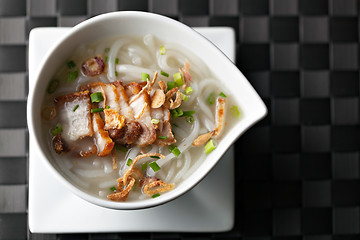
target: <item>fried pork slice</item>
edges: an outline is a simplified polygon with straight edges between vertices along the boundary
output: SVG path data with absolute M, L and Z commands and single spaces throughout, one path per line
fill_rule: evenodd
M 134 113 L 128 102 L 129 100 L 126 92 L 125 89 L 120 81 L 116 81 L 112 83 L 115 87 L 116 87 L 118 99 L 117 99 L 119 106 L 119 110 L 120 114 L 124 116 L 126 121 L 129 122 L 134 120 Z
M 151 112 L 150 107 L 151 103 L 149 94 L 145 91 L 140 92 L 142 88 L 139 84 L 131 83 L 132 88 L 132 92 L 139 92 L 132 96 L 129 101 L 130 105 L 134 112 L 134 117 L 141 126 L 143 131 L 135 143 L 136 145 L 140 146 L 145 146 L 153 143 L 156 139 L 156 133 L 154 125 L 151 122 Z
M 97 103 L 92 103 L 92 108 L 106 108 L 105 104 L 106 100 L 106 97 L 104 89 L 106 85 L 105 83 L 99 82 L 94 82 L 84 85 L 80 86 L 79 90 L 82 91 L 89 91 L 90 94 L 97 92 L 101 92 L 104 99 L 104 100 Z M 100 116 L 104 116 L 102 112 Z
M 119 96 L 118 92 L 116 88 L 117 87 L 112 84 L 107 84 L 103 86 L 101 86 L 103 93 L 103 94 L 104 99 L 102 108 L 110 107 L 108 108 L 113 109 L 117 111 L 120 111 Z
M 159 119 L 159 123 L 155 125 L 157 126 L 156 130 L 157 138 L 155 144 L 162 146 L 169 145 L 170 145 L 176 142 L 176 140 L 172 132 L 172 128 L 170 122 L 170 112 L 166 107 L 162 106 L 162 107 L 154 109 L 152 107 L 151 111 L 151 115 L 152 119 Z
M 62 137 L 65 141 L 74 141 L 89 136 L 93 136 L 93 130 L 92 121 L 90 113 L 91 109 L 91 103 L 88 91 L 80 92 L 66 95 L 55 98 L 54 100 L 61 125 L 63 130 Z
M 142 133 L 144 131 L 143 130 L 140 124 L 136 121 L 132 121 L 130 122 L 126 122 L 126 124 L 120 129 L 110 129 L 109 132 L 110 137 L 116 142 L 122 145 L 130 145 L 134 143 Z
M 109 136 L 108 132 L 104 129 L 104 124 L 102 118 L 101 118 L 99 113 L 94 113 L 92 114 L 94 133 L 95 143 L 97 147 L 97 155 L 100 157 L 110 154 L 114 146 L 114 142 L 112 140 Z
M 220 136 L 224 128 L 225 120 L 225 111 L 226 99 L 221 97 L 218 97 L 216 100 L 216 109 L 215 118 L 216 126 L 214 130 L 214 137 L 216 137 Z
M 120 115 L 118 111 L 119 110 L 109 109 L 104 109 L 105 120 L 105 124 L 104 128 L 105 130 L 114 129 L 121 129 L 125 124 L 125 120 L 124 116 Z

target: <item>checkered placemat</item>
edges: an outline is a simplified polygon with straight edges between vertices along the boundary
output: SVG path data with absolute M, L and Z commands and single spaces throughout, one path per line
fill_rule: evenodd
M 353 0 L 75 0 L 0 0 L 0 222 L 0 239 L 182 239 L 244 239 L 248 240 L 279 239 L 327 240 L 334 239 L 360 239 L 360 177 L 359 72 L 359 0 Z M 26 125 L 26 102 L 28 87 L 27 64 L 27 53 L 28 33 L 33 27 L 50 26 L 72 26 L 95 15 L 115 10 L 141 10 L 163 14 L 191 26 L 229 26 L 235 28 L 237 35 L 237 65 L 265 101 L 269 110 L 268 116 L 242 136 L 236 144 L 236 214 L 234 230 L 224 233 L 180 233 L 129 233 L 58 235 L 30 234 L 27 229 L 27 171 L 28 135 Z

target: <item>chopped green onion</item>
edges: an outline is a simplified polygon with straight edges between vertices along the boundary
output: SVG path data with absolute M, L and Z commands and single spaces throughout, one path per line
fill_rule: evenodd
M 115 76 L 117 77 L 118 76 L 118 72 L 116 70 L 115 72 Z
M 226 98 L 227 96 L 222 92 L 220 92 L 219 96 Z
M 67 62 L 67 65 L 69 69 L 70 69 L 76 66 L 74 62 L 75 61 L 70 60 L 72 61 Z
M 173 118 L 181 117 L 183 114 L 183 112 L 181 108 L 178 108 L 170 110 L 171 116 Z
M 208 154 L 214 150 L 217 146 L 217 144 L 215 140 L 213 139 L 212 139 L 205 145 L 204 149 L 205 147 L 205 153 Z
M 169 149 L 177 158 L 181 153 L 181 152 L 177 147 L 171 145 L 170 144 Z
M 108 105 L 107 104 L 106 109 L 110 109 L 110 106 Z
M 48 95 L 49 94 L 50 94 L 54 93 L 59 85 L 59 81 L 57 79 L 53 79 L 52 82 L 51 80 L 47 88 Z
M 148 163 L 146 162 L 142 164 L 141 167 L 142 171 L 145 171 L 147 169 L 148 165 Z
M 191 116 L 197 112 L 195 111 L 183 111 L 182 117 L 189 116 Z
M 94 108 L 96 109 L 91 109 L 91 113 L 103 112 L 104 108 Z
M 73 111 L 74 113 L 79 106 L 78 104 L 73 108 Z
M 100 102 L 104 100 L 102 93 L 103 92 L 96 92 L 91 94 L 90 95 L 91 101 L 92 103 L 96 102 Z
M 149 74 L 145 73 L 141 73 L 141 80 L 143 81 L 147 81 L 149 79 L 150 81 L 150 77 Z
M 211 105 L 215 103 L 215 95 L 216 94 L 212 93 L 208 96 L 207 100 L 208 104 L 210 104 Z
M 108 62 L 108 56 L 105 57 L 105 62 Z
M 126 165 L 129 166 L 131 165 L 132 161 L 132 159 L 130 158 L 128 158 Z
M 150 156 L 150 158 L 159 159 L 161 158 L 158 156 Z
M 240 112 L 237 106 L 235 105 L 233 105 L 230 109 L 230 110 L 233 116 L 234 115 L 235 117 L 239 117 L 240 116 Z
M 106 53 L 110 51 L 110 48 L 108 47 L 106 48 L 105 49 L 104 51 L 106 52 Z
M 55 136 L 63 131 L 62 126 L 59 124 L 58 124 L 53 128 L 52 128 L 51 132 L 53 136 Z
M 116 145 L 116 150 L 123 152 L 127 152 L 129 150 L 127 148 L 121 145 Z
M 115 192 L 117 190 L 116 187 L 112 186 L 110 189 L 110 191 Z
M 156 198 L 160 196 L 160 195 L 161 194 L 157 193 L 153 195 L 152 198 Z
M 156 124 L 158 124 L 160 122 L 159 119 L 151 119 L 151 123 Z
M 75 71 L 68 72 L 66 80 L 67 83 L 69 83 L 75 80 L 78 76 L 78 70 L 73 70 Z
M 164 46 L 162 45 L 160 48 L 160 54 L 163 55 L 166 53 L 166 50 Z
M 178 87 L 182 86 L 184 84 L 183 82 L 183 78 L 181 73 L 180 72 L 176 72 L 178 73 L 173 74 L 174 81 Z
M 192 87 L 188 87 L 185 89 L 185 93 L 188 95 L 191 95 L 193 92 L 193 88 Z
M 172 81 L 168 81 L 167 84 L 167 90 L 170 90 L 176 87 L 176 83 Z
M 189 98 L 190 97 L 184 94 L 182 92 L 181 95 L 183 101 L 187 101 Z
M 115 64 L 119 64 L 119 58 L 116 58 L 115 60 Z
M 162 73 L 160 74 L 166 77 L 169 77 L 169 74 L 163 71 L 159 72 Z
M 193 123 L 194 121 L 194 117 L 192 116 L 188 116 L 187 115 L 186 120 L 188 123 Z
M 162 139 L 167 139 L 167 137 L 165 136 L 160 136 L 157 138 Z
M 154 161 L 154 162 L 149 163 L 149 165 L 153 170 L 155 172 L 159 171 L 161 169 L 159 165 Z

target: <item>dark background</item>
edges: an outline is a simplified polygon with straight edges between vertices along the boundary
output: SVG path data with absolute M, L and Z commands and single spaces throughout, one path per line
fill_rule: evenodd
M 359 0 L 146 0 L 5 0 L 0 0 L 0 239 L 199 239 L 236 239 L 257 240 L 280 239 L 303 240 L 360 239 L 359 106 Z M 28 233 L 27 220 L 27 191 L 28 185 L 27 168 L 28 142 L 26 120 L 26 101 L 28 84 L 27 57 L 28 33 L 34 27 L 72 26 L 88 18 L 102 13 L 117 10 L 138 10 L 158 13 L 171 17 L 191 26 L 230 26 L 236 30 L 237 65 L 262 97 L 269 110 L 268 116 L 245 134 L 236 143 L 235 165 L 236 207 L 235 227 L 228 233 L 129 233 L 50 235 Z

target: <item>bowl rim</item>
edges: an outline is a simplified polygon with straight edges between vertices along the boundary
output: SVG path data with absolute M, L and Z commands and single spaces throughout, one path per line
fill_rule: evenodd
M 176 188 L 168 193 L 159 198 L 130 202 L 115 202 L 96 197 L 75 186 L 59 172 L 47 158 L 45 154 L 41 149 L 40 138 L 40 134 L 35 132 L 34 117 L 33 111 L 36 106 L 35 101 L 36 87 L 29 91 L 27 107 L 27 118 L 29 133 L 32 136 L 36 146 L 39 150 L 41 159 L 52 173 L 76 195 L 87 201 L 99 206 L 113 209 L 126 210 L 131 210 L 148 208 L 158 206 L 180 197 L 193 188 L 212 170 L 227 150 L 243 133 L 267 114 L 266 106 L 253 88 L 241 72 L 221 51 L 217 51 L 217 56 L 230 63 L 235 70 L 246 80 L 246 84 L 250 85 L 250 88 L 257 99 L 260 108 L 259 115 L 252 119 L 242 131 L 234 138 L 230 142 L 222 151 L 218 151 L 217 155 L 203 174 L 196 178 L 193 184 L 180 189 Z M 50 48 L 41 61 L 37 70 L 34 75 L 35 82 L 34 85 L 38 85 L 41 78 L 44 73 L 47 62 L 53 57 L 55 51 L 64 44 L 78 34 L 78 32 L 91 27 L 92 24 L 99 22 L 111 20 L 114 18 L 119 18 L 136 17 L 153 20 L 160 20 L 165 21 L 167 25 L 175 27 L 191 35 L 196 40 L 207 46 L 218 48 L 212 43 L 190 27 L 182 23 L 168 17 L 153 13 L 134 11 L 119 11 L 99 15 L 84 21 L 74 27 Z

